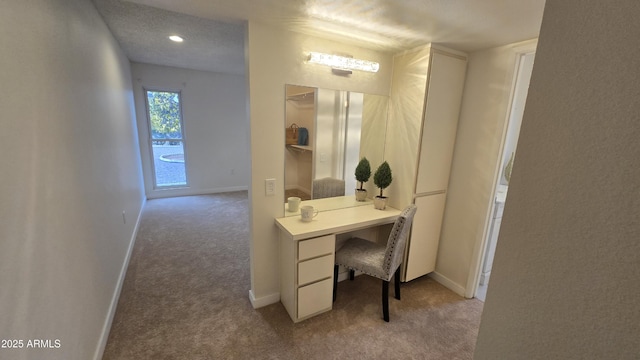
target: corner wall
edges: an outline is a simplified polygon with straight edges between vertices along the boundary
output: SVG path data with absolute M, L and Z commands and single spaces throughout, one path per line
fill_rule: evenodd
M 640 89 L 638 62 L 640 49 L 637 45 L 640 34 L 640 4 L 635 0 L 622 0 L 612 4 L 594 0 L 547 0 L 518 146 L 518 157 L 514 165 L 498 243 L 474 359 L 636 359 L 640 353 L 639 325 L 640 321 L 640 220 L 640 125 L 638 121 Z
M 279 240 L 274 218 L 284 216 L 284 170 L 285 84 L 290 84 L 352 91 L 389 96 L 392 59 L 390 55 L 274 28 L 255 22 L 249 22 L 247 34 L 248 64 L 247 76 L 249 83 L 251 142 L 251 186 L 250 191 L 251 205 L 250 209 L 251 243 L 251 286 L 250 297 L 255 308 L 279 301 Z M 379 62 L 381 70 L 376 74 L 356 72 L 349 77 L 334 76 L 328 67 L 304 63 L 309 50 L 331 53 L 344 53 Z M 276 196 L 265 196 L 264 179 L 276 178 Z
M 495 179 L 500 163 L 500 148 L 505 134 L 512 86 L 515 76 L 516 54 L 526 49 L 535 49 L 536 41 L 532 40 L 475 52 L 469 54 L 467 72 L 449 183 L 446 205 L 435 273 L 433 275 L 436 279 L 460 295 L 473 296 L 464 292 L 468 285 L 469 274 L 475 271 L 483 254 L 480 248 L 491 207 Z
M 135 234 L 135 226 L 144 200 L 134 112 L 129 63 L 91 2 L 84 0 L 4 0 L 0 14 L 0 46 L 3 54 L 0 58 L 0 97 L 1 121 L 0 140 L 2 179 L 0 192 L 0 339 L 20 339 L 24 341 L 23 349 L 0 349 L 0 358 L 23 359 L 88 359 L 100 357 L 114 307 L 129 248 Z M 26 348 L 30 339 L 50 340 L 52 348 Z

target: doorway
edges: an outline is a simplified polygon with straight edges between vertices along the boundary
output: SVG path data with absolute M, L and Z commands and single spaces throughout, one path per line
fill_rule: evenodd
M 500 159 L 499 173 L 495 185 L 491 208 L 491 214 L 487 228 L 489 229 L 484 240 L 484 250 L 479 278 L 474 296 L 484 302 L 490 279 L 494 256 L 499 237 L 502 215 L 507 198 L 511 169 L 515 160 L 516 149 L 530 81 L 535 57 L 535 50 L 518 54 L 516 64 L 516 75 L 512 91 L 512 97 L 506 131 L 503 143 Z

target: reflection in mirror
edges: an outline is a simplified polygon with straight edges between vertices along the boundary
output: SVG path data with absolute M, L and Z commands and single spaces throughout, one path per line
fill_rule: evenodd
M 321 205 L 320 210 L 362 205 L 369 203 L 356 202 L 354 193 L 357 186 L 354 174 L 359 159 L 367 156 L 373 169 L 383 161 L 387 116 L 388 98 L 384 96 L 292 85 L 286 85 L 285 118 L 286 133 L 285 158 L 285 203 L 289 197 L 299 197 L 304 201 L 312 200 Z M 375 187 L 371 179 L 366 185 L 370 197 L 375 195 Z M 344 195 L 342 199 L 321 201 L 317 199 Z M 287 216 L 296 213 L 285 212 Z

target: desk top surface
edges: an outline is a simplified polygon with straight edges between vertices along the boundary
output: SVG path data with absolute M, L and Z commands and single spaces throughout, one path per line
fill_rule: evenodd
M 276 225 L 283 231 L 293 240 L 298 240 L 316 237 L 331 234 L 335 234 L 352 231 L 368 227 L 390 223 L 394 222 L 401 212 L 400 210 L 387 206 L 385 210 L 379 210 L 371 206 L 359 206 L 320 212 L 311 222 L 303 222 L 299 216 L 291 216 L 276 219 Z

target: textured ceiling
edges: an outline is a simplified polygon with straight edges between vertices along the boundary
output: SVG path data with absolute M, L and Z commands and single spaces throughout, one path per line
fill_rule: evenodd
M 166 0 L 93 0 L 130 59 L 134 61 L 229 73 L 242 73 L 244 69 L 244 23 L 248 20 L 258 21 L 292 30 L 377 50 L 395 52 L 433 42 L 456 49 L 469 52 L 538 37 L 545 0 L 460 0 L 454 1 L 432 0 Z M 165 39 L 171 32 L 183 35 L 187 41 L 181 44 L 170 43 Z
M 239 21 L 232 23 L 212 20 L 117 0 L 93 0 L 96 6 L 125 53 L 131 61 L 207 71 L 237 74 L 244 74 L 244 24 Z M 184 43 L 176 43 L 168 40 L 168 35 L 178 34 L 185 38 Z

